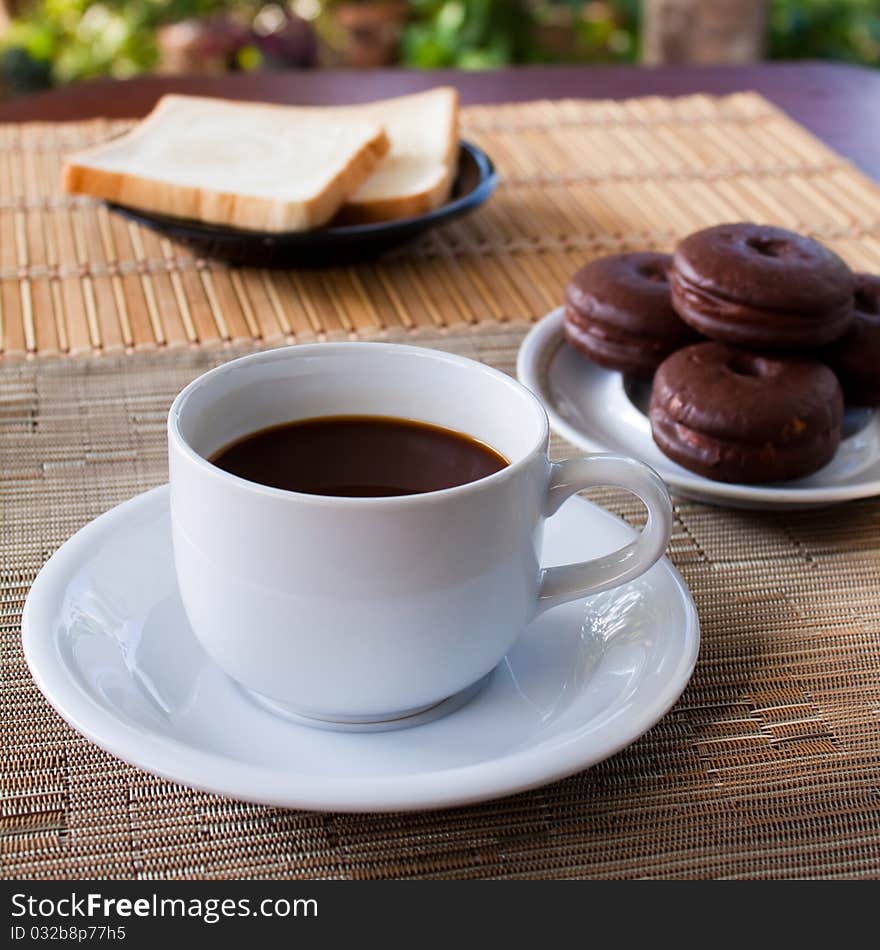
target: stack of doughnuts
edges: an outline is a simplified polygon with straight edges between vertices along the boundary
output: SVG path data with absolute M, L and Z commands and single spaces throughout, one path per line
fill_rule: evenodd
M 704 229 L 683 239 L 672 256 L 653 253 L 621 254 L 595 260 L 576 273 L 566 287 L 564 334 L 571 345 L 599 365 L 653 380 L 650 415 L 653 438 L 661 451 L 685 468 L 715 480 L 744 483 L 769 483 L 805 477 L 830 462 L 839 444 L 844 400 L 855 405 L 880 406 L 880 277 L 854 274 L 835 253 L 811 239 L 780 228 L 737 222 Z

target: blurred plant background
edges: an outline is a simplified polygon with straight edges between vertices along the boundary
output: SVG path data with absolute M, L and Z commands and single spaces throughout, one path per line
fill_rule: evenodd
M 219 0 L 0 0 L 0 93 L 9 95 L 98 76 L 126 77 L 149 71 L 174 73 L 338 65 L 361 68 L 398 64 L 413 68 L 452 67 L 483 70 L 513 63 L 668 61 L 711 62 L 771 58 L 825 58 L 880 66 L 880 0 L 541 0 Z

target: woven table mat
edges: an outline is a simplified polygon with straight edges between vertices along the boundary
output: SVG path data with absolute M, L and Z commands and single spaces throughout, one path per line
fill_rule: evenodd
M 104 510 L 166 479 L 165 413 L 174 394 L 196 374 L 253 346 L 242 345 L 123 356 L 10 363 L 0 369 L 0 499 L 4 527 L 0 548 L 0 868 L 7 877 L 503 877 L 870 877 L 880 875 L 880 599 L 877 595 L 880 554 L 880 500 L 855 502 L 822 511 L 762 513 L 721 510 L 678 499 L 670 555 L 694 593 L 703 629 L 703 647 L 692 683 L 670 713 L 641 740 L 603 764 L 551 786 L 482 805 L 438 812 L 367 816 L 286 811 L 232 802 L 184 788 L 129 767 L 78 736 L 48 707 L 29 676 L 20 648 L 20 614 L 26 593 L 42 563 L 72 532 Z M 419 341 L 478 358 L 512 373 L 522 329 L 504 328 L 492 331 L 423 335 Z M 641 520 L 640 504 L 621 491 L 600 491 L 590 495 L 634 524 Z M 558 439 L 553 451 L 569 452 Z
M 532 320 L 556 306 L 569 273 L 596 254 L 618 249 L 668 249 L 686 232 L 726 220 L 747 219 L 778 224 L 816 235 L 859 269 L 880 269 L 880 189 L 756 93 L 723 97 L 648 98 L 625 101 L 559 101 L 465 108 L 461 134 L 482 146 L 498 165 L 502 183 L 485 207 L 374 263 L 322 270 L 276 271 L 232 268 L 202 259 L 86 199 L 65 197 L 58 190 L 63 155 L 126 130 L 131 121 L 0 125 L 0 353 L 81 353 L 252 339 L 273 342 L 358 336 L 371 337 L 407 330 L 488 326 Z

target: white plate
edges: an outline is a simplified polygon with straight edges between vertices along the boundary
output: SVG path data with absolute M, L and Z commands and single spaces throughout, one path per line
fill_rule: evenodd
M 713 504 L 756 509 L 793 509 L 820 506 L 880 494 L 880 414 L 871 410 L 849 410 L 845 416 L 845 436 L 832 462 L 807 478 L 774 485 L 747 485 L 716 482 L 688 471 L 663 455 L 652 440 L 648 418 L 644 411 L 650 394 L 647 384 L 626 380 L 622 374 L 596 366 L 565 343 L 563 331 L 563 308 L 556 309 L 538 323 L 525 338 L 519 350 L 517 365 L 518 378 L 542 400 L 554 431 L 586 451 L 616 451 L 649 463 L 678 493 Z
M 171 780 L 238 799 L 280 806 L 324 810 L 381 811 L 452 806 L 500 796 L 546 783 L 590 766 L 625 747 L 658 721 L 680 695 L 692 672 L 699 646 L 699 627 L 693 603 L 680 576 L 665 558 L 631 585 L 548 611 L 533 623 L 474 699 L 442 718 L 406 730 L 366 734 L 321 731 L 289 721 L 258 706 L 206 657 L 188 627 L 178 595 L 172 561 L 167 486 L 122 504 L 79 531 L 45 564 L 28 596 L 23 621 L 24 650 L 35 681 L 56 710 L 78 731 L 119 758 Z M 544 564 L 567 562 L 612 551 L 631 537 L 632 530 L 609 513 L 574 497 L 547 523 Z

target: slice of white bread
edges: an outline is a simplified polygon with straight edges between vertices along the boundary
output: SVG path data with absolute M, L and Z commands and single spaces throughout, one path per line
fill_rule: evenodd
M 146 118 L 125 135 L 68 158 L 63 169 L 63 189 L 69 193 L 85 194 L 145 211 L 245 229 L 275 232 L 304 230 L 324 225 L 380 164 L 390 145 L 382 125 L 365 112 L 339 120 L 336 110 L 237 102 L 211 98 L 165 95 Z
M 456 173 L 458 153 L 458 93 L 453 87 L 438 87 L 428 91 L 357 106 L 335 107 L 335 111 L 346 116 L 371 118 L 383 124 L 390 140 L 391 150 L 379 167 L 344 204 L 335 223 L 364 223 L 412 217 L 429 211 L 446 201 Z

